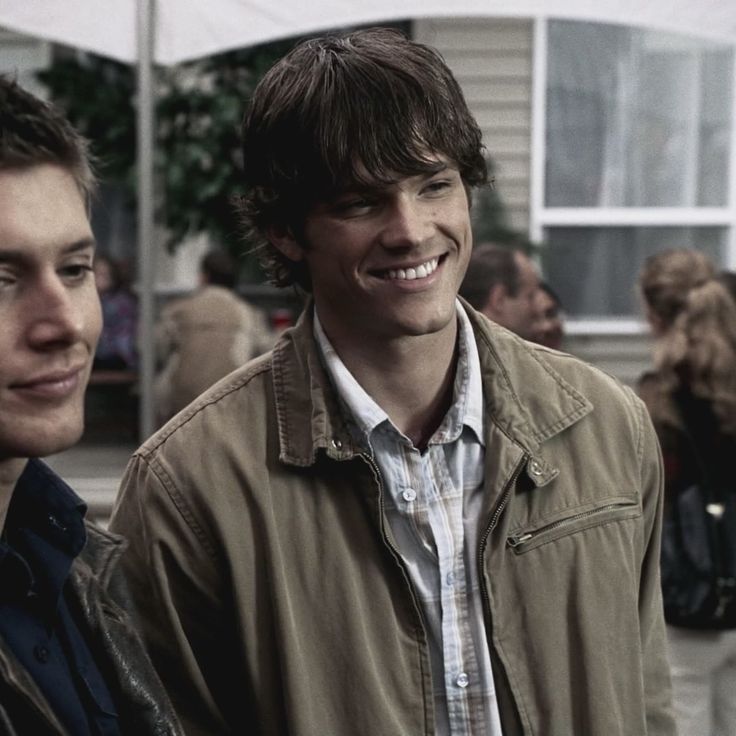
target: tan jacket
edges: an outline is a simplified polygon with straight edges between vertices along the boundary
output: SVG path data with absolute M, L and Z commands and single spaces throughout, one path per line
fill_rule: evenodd
M 161 421 L 170 418 L 217 381 L 252 358 L 270 349 L 276 338 L 269 328 L 262 312 L 247 303 L 230 289 L 208 284 L 192 295 L 175 301 L 164 307 L 156 332 L 157 357 L 161 368 L 157 376 L 155 389 L 157 412 Z
M 127 470 L 112 526 L 133 541 L 124 560 L 153 656 L 189 734 L 243 734 L 306 736 L 415 736 L 435 733 L 428 643 L 412 586 L 393 543 L 383 509 L 384 491 L 378 466 L 351 443 L 319 360 L 308 314 L 280 340 L 272 353 L 253 361 L 217 385 L 138 450 Z M 486 502 L 478 551 L 491 650 L 505 736 L 669 736 L 673 734 L 658 569 L 661 504 L 661 468 L 655 437 L 641 401 L 613 379 L 569 356 L 527 344 L 469 309 L 479 348 L 487 409 Z

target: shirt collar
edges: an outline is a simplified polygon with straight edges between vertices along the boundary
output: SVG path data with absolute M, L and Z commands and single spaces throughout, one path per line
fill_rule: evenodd
M 484 445 L 483 428 L 483 398 L 479 356 L 471 324 L 461 303 L 456 300 L 456 310 L 458 318 L 458 359 L 453 391 L 453 403 L 438 429 L 430 440 L 430 444 L 438 444 L 457 440 L 465 425 L 474 432 L 478 441 Z M 398 433 L 387 414 L 368 394 L 349 371 L 335 350 L 325 333 L 315 308 L 314 313 L 314 335 L 328 374 L 344 406 L 347 410 L 359 432 L 367 439 L 378 426 L 387 421 Z
M 86 530 L 84 524 L 85 504 L 62 479 L 40 460 L 30 459 L 18 480 L 11 499 L 5 526 L 8 542 L 1 543 L 4 558 L 19 554 L 31 572 L 31 582 L 37 593 L 53 600 L 58 599 L 74 559 L 82 550 L 86 542 Z

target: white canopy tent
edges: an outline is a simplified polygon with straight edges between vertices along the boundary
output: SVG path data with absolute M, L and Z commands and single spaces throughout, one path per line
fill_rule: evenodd
M 357 0 L 315 0 L 311 3 L 289 0 L 76 0 L 0 0 L 0 27 L 68 45 L 138 66 L 138 141 L 138 252 L 141 306 L 140 335 L 142 349 L 140 435 L 145 439 L 154 429 L 152 327 L 154 316 L 153 130 L 153 64 L 170 65 L 233 49 L 334 27 L 383 22 L 410 18 L 453 17 L 491 17 L 559 18 L 652 27 L 661 30 L 714 39 L 736 45 L 736 2 L 729 0 L 607 0 L 481 0 L 373 0 L 370 4 Z
M 327 28 L 410 18 L 451 16 L 552 17 L 656 27 L 665 30 L 736 42 L 736 4 L 731 0 L 612 0 L 435 0 L 373 0 L 369 3 L 358 0 L 315 0 L 311 2 L 288 0 L 163 0 L 66 0 L 1 0 L 0 5 L 0 25 L 8 28 L 80 48 L 125 62 L 134 63 L 140 58 L 136 35 L 137 5 L 152 4 L 153 58 L 156 63 L 169 65 L 240 47 Z

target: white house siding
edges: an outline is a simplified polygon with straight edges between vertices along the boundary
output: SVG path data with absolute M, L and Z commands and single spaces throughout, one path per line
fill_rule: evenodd
M 531 129 L 533 28 L 533 20 L 494 18 L 417 19 L 412 26 L 412 37 L 437 48 L 443 55 L 462 87 L 471 109 L 481 125 L 487 150 L 496 167 L 496 187 L 507 210 L 513 227 L 524 232 L 528 232 L 529 224 L 532 133 Z M 564 349 L 607 371 L 632 386 L 650 363 L 650 341 L 646 335 L 587 334 L 568 335 Z
M 485 145 L 496 167 L 496 188 L 508 212 L 510 225 L 514 228 L 526 232 L 529 224 L 532 54 L 533 25 L 531 20 L 488 18 L 451 18 L 447 19 L 422 19 L 414 21 L 412 34 L 415 39 L 433 46 L 439 50 L 456 76 L 483 131 Z
M 625 335 L 616 335 L 590 334 L 586 335 L 570 335 L 566 339 L 562 349 L 602 369 L 633 388 L 641 374 L 651 366 L 652 342 L 647 334 Z

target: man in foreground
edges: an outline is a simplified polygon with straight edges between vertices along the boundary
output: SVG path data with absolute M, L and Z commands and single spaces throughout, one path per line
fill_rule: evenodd
M 534 338 L 537 321 L 541 317 L 538 305 L 539 277 L 537 269 L 529 257 L 520 250 L 484 242 L 473 249 L 466 274 L 460 288 L 460 294 L 477 310 L 496 323 L 527 339 Z
M 92 269 L 95 246 L 85 204 L 93 183 L 84 142 L 58 112 L 0 76 L 0 376 L 0 710 L 0 733 L 24 735 L 180 734 L 164 692 L 134 630 L 106 590 L 122 543 L 119 538 L 84 522 L 85 504 L 38 458 L 70 448 L 82 435 L 84 394 L 101 325 L 101 314 Z
M 144 444 L 128 466 L 112 525 L 134 538 L 124 561 L 153 657 L 190 734 L 403 736 L 413 734 L 673 735 L 658 576 L 661 482 L 656 440 L 641 404 L 628 389 L 571 357 L 548 353 L 495 326 L 456 297 L 471 254 L 470 195 L 487 177 L 480 132 L 449 69 L 435 52 L 392 31 L 377 29 L 308 41 L 276 64 L 258 85 L 244 123 L 245 218 L 261 241 L 261 254 L 275 284 L 298 284 L 313 295 L 297 326 L 283 335 L 273 350 L 223 379 Z

